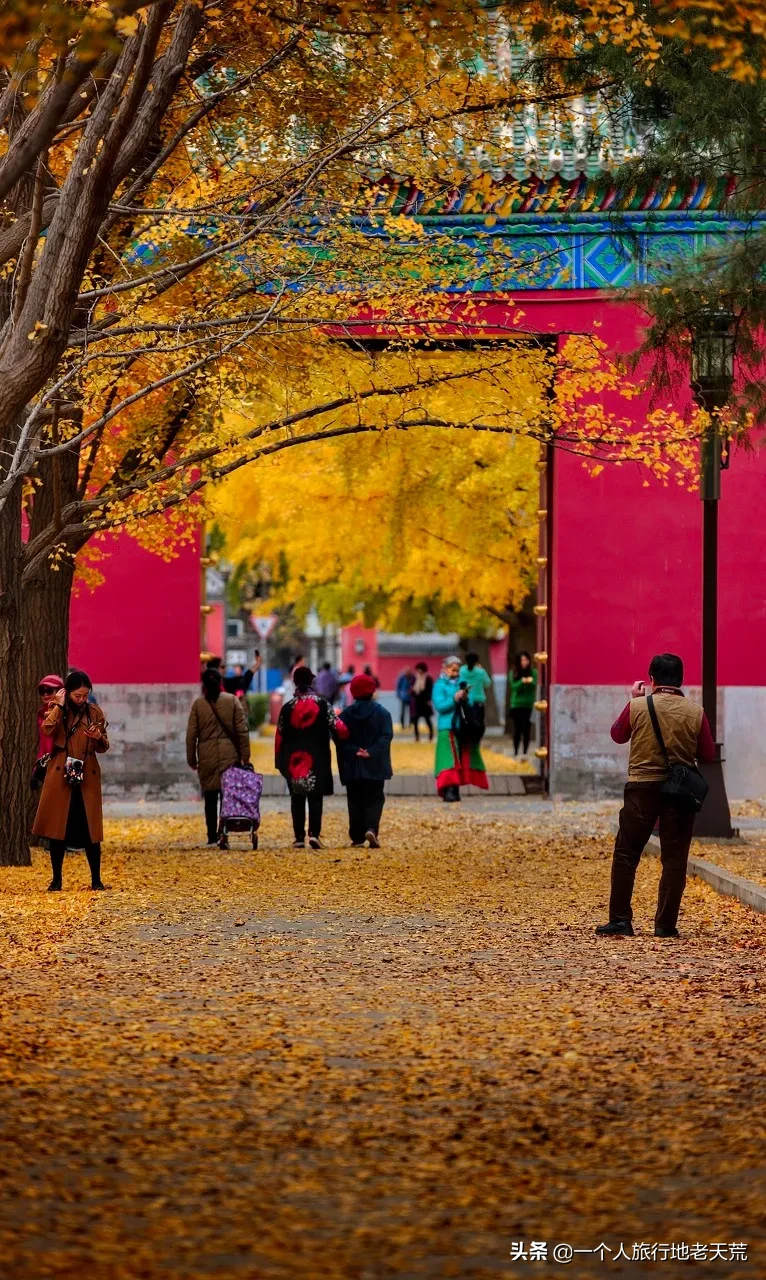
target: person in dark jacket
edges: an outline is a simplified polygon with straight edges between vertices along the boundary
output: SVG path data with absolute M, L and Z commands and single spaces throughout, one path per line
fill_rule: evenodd
M 333 795 L 333 778 L 331 752 L 331 738 L 338 744 L 349 734 L 346 726 L 337 718 L 331 705 L 314 690 L 314 674 L 304 665 L 294 669 L 295 696 L 283 705 L 278 721 L 275 742 L 275 764 L 287 782 L 291 797 L 291 809 L 295 838 L 293 848 L 306 847 L 306 808 L 308 808 L 308 844 L 314 851 L 323 848 L 320 840 L 324 795 Z
M 379 826 L 385 799 L 384 782 L 392 777 L 391 748 L 393 725 L 390 713 L 374 700 L 377 685 L 374 677 L 363 674 L 352 679 L 349 690 L 355 701 L 342 712 L 340 719 L 348 730 L 348 737 L 338 745 L 340 780 L 346 788 L 349 817 L 349 834 L 352 845 L 358 848 L 366 843 L 372 848 L 379 848 Z
M 246 669 L 240 664 L 235 664 L 231 676 L 227 673 L 223 677 L 223 688 L 225 692 L 233 694 L 241 699 L 245 698 L 251 688 L 254 677 L 260 669 L 262 662 L 260 655 L 257 651 L 253 663 Z
M 419 722 L 421 718 L 425 719 L 429 737 L 429 741 L 433 741 L 433 694 L 434 680 L 428 672 L 427 664 L 422 661 L 416 664 L 411 694 L 411 707 L 410 716 L 416 742 L 420 741 L 419 734 Z

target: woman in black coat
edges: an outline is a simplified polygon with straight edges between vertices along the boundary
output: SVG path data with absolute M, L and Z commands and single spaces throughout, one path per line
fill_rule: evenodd
M 385 781 L 392 777 L 391 748 L 393 725 L 390 713 L 373 699 L 377 686 L 373 677 L 359 675 L 350 683 L 350 692 L 355 701 L 342 712 L 340 719 L 348 731 L 348 737 L 337 746 L 341 781 L 346 787 L 349 816 L 349 833 L 352 846 L 358 847 L 366 843 L 372 848 L 379 848 L 379 825 L 385 801 Z
M 336 716 L 331 704 L 313 690 L 314 674 L 303 665 L 294 669 L 295 696 L 282 707 L 277 726 L 275 744 L 275 764 L 287 782 L 291 797 L 291 807 L 295 838 L 293 847 L 304 847 L 306 842 L 306 807 L 308 807 L 308 845 L 316 851 L 322 847 L 320 839 L 324 796 L 333 794 L 333 776 L 330 743 L 332 737 L 338 744 L 348 733 L 346 727 Z

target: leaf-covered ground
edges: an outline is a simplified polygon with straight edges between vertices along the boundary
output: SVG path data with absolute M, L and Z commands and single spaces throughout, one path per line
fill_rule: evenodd
M 732 800 L 731 807 L 733 825 L 738 826 L 743 838 L 743 842 L 726 842 L 722 844 L 702 843 L 694 845 L 693 852 L 766 888 L 766 802 L 762 800 Z
M 596 941 L 591 930 L 605 915 L 609 842 L 583 810 L 570 822 L 563 810 L 483 800 L 446 808 L 433 801 L 396 801 L 386 807 L 382 851 L 350 850 L 339 800 L 330 806 L 327 849 L 318 855 L 291 851 L 284 803 L 268 807 L 260 853 L 203 851 L 199 818 L 111 822 L 105 845 L 106 894 L 88 893 L 82 855 L 66 858 L 64 894 L 46 895 L 46 858 L 37 851 L 33 869 L 0 871 L 3 926 L 0 1081 L 0 1276 L 9 1280 L 79 1277 L 95 1280 L 413 1280 L 448 1277 L 763 1276 L 765 1268 L 766 1137 L 764 919 L 692 880 L 677 943 L 654 940 L 650 926 L 659 862 L 647 858 L 635 898 L 641 934 L 632 940 Z M 578 1254 L 571 1265 L 509 1260 L 514 1241 L 589 1248 L 658 1243 L 748 1242 L 749 1261 L 635 1262 Z
M 392 765 L 395 774 L 419 775 L 432 775 L 434 767 L 435 746 L 427 741 L 417 742 L 403 735 L 397 735 L 392 745 Z M 482 743 L 482 753 L 488 773 L 511 773 L 532 774 L 536 772 L 535 767 L 531 760 L 516 759 L 492 747 L 492 738 Z M 251 746 L 253 764 L 257 771 L 266 774 L 276 774 L 273 737 L 254 737 Z
M 692 852 L 699 857 L 706 859 L 766 888 L 766 832 L 748 832 L 744 843 L 719 844 L 697 843 L 693 845 Z

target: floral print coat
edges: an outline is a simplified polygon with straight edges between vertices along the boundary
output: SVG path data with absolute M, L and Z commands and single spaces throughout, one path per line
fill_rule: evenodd
M 296 696 L 285 704 L 280 712 L 275 741 L 275 762 L 277 768 L 287 782 L 292 795 L 331 795 L 333 791 L 333 775 L 330 743 L 332 738 L 336 743 L 350 736 L 347 727 L 336 715 L 328 701 L 311 691 Z

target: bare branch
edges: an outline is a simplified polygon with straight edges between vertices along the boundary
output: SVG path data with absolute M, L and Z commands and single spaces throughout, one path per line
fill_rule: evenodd
M 97 60 L 96 55 L 82 58 L 75 56 L 68 60 L 61 78 L 51 83 L 48 91 L 43 93 L 39 103 L 11 143 L 0 167 L 0 200 L 7 194 L 42 151 L 50 145 L 60 124 L 63 115 L 86 76 Z

